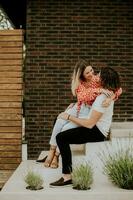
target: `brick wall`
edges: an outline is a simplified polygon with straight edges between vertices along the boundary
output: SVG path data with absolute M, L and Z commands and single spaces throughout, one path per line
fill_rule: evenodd
M 48 149 L 48 143 L 54 118 L 61 111 L 73 100 L 70 88 L 70 78 L 75 62 L 80 58 L 84 58 L 91 61 L 97 67 L 108 65 L 118 70 L 121 76 L 123 85 L 123 94 L 120 99 L 116 103 L 115 108 L 114 121 L 133 121 L 133 86 L 133 69 L 132 65 L 133 57 L 133 12 L 132 1 L 114 0 L 116 1 L 104 0 L 99 1 L 97 0 L 90 1 L 84 0 L 75 0 L 71 1 L 61 0 L 56 1 L 54 0 L 29 0 L 27 7 L 27 28 L 26 32 L 27 52 L 25 81 L 26 87 L 26 131 L 28 142 L 28 150 L 29 158 L 36 158 L 41 150 L 45 150 Z

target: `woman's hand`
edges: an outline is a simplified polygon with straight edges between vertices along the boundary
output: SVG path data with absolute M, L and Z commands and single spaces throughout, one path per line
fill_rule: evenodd
M 106 98 L 102 103 L 103 108 L 104 107 L 108 107 L 110 104 L 112 100 L 111 98 Z
M 61 112 L 58 116 L 57 119 L 61 119 L 68 120 L 68 116 L 70 115 L 65 112 Z

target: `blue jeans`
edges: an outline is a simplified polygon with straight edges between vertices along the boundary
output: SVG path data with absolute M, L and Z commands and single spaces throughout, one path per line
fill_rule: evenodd
M 50 142 L 49 141 L 50 145 L 52 145 L 57 146 L 56 139 L 57 134 L 63 131 L 64 131 L 74 128 L 78 127 L 80 125 L 78 125 L 67 120 L 59 119 L 57 119 L 54 125 L 51 137 Z M 79 118 L 85 118 L 89 115 L 90 107 L 90 106 L 83 104 L 82 103 L 80 111 L 78 115 Z M 66 110 L 64 111 L 67 113 L 76 117 L 77 115 L 77 102 L 73 107 Z

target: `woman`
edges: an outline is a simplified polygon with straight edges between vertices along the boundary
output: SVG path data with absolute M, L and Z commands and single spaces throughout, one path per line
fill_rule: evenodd
M 69 106 L 67 110 L 66 111 L 67 113 L 80 118 L 84 118 L 88 116 L 88 113 L 92 104 L 97 96 L 101 93 L 105 93 L 107 96 L 112 94 L 112 97 L 107 99 L 103 102 L 103 106 L 108 106 L 112 98 L 115 96 L 116 97 L 120 95 L 121 91 L 117 90 L 113 96 L 112 91 L 106 90 L 108 89 L 103 89 L 99 80 L 99 75 L 95 75 L 92 66 L 85 61 L 86 60 L 81 60 L 76 63 L 76 65 L 73 74 L 71 87 L 73 95 L 77 97 L 77 102 L 73 106 Z M 57 145 L 56 140 L 56 136 L 59 132 L 67 130 L 73 128 L 80 126 L 76 124 L 67 120 L 61 119 L 57 119 L 53 129 L 50 141 L 50 149 L 48 155 L 48 156 L 41 160 L 36 161 L 39 162 L 44 162 L 44 166 L 46 167 L 57 168 L 58 166 L 59 151 L 60 150 L 56 149 Z
M 76 124 L 81 127 L 74 128 L 66 131 L 64 131 L 59 133 L 56 137 L 57 144 L 59 148 L 62 159 L 62 177 L 57 181 L 50 184 L 51 187 L 62 186 L 72 184 L 72 179 L 71 175 L 72 171 L 72 160 L 71 153 L 70 144 L 81 144 L 89 142 L 97 142 L 104 141 L 106 138 L 108 134 L 112 119 L 114 102 L 113 100 L 110 105 L 108 107 L 104 107 L 102 106 L 102 102 L 106 99 L 106 95 L 102 94 L 101 93 L 96 99 L 93 104 L 89 113 L 89 114 L 88 118 L 81 119 L 69 114 L 65 112 L 62 113 L 57 117 L 62 119 L 67 120 Z M 118 73 L 113 69 L 108 67 L 101 69 L 100 76 L 101 83 L 104 89 L 112 90 L 115 93 L 120 87 L 120 82 Z

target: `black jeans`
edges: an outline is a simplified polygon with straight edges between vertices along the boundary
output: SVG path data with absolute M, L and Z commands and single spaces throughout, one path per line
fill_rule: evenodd
M 97 142 L 104 141 L 105 139 L 105 137 L 95 125 L 92 129 L 87 128 L 83 127 L 79 127 L 67 130 L 60 133 L 56 136 L 57 145 L 58 145 L 62 159 L 62 173 L 64 174 L 68 174 L 72 172 L 72 156 L 70 146 L 69 144 L 83 144 L 89 142 Z

